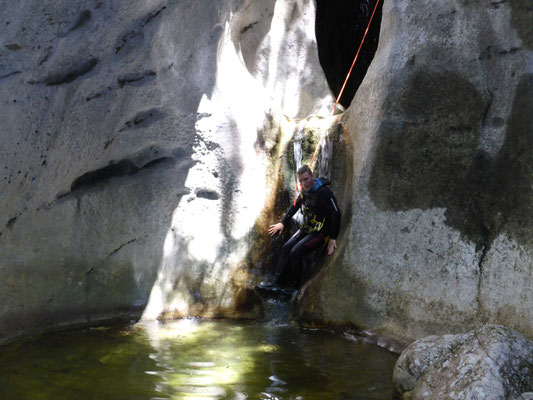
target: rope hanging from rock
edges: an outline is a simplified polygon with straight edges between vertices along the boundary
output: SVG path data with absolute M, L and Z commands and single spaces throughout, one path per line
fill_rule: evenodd
M 354 66 L 357 60 L 361 50 L 370 27 L 372 21 L 380 1 L 381 0 L 377 0 L 362 39 L 353 61 L 342 86 L 333 108 L 331 112 L 330 116 L 333 116 L 336 109 L 339 103 L 348 81 Z M 320 143 L 324 134 L 323 132 L 320 139 L 318 147 L 316 147 L 308 167 L 312 168 L 312 166 L 320 148 Z M 294 193 L 294 199 L 293 204 L 296 204 L 298 189 L 298 181 L 296 176 L 296 185 Z

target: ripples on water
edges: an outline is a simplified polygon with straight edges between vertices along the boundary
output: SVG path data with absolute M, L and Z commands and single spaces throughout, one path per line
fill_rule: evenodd
M 337 334 L 294 327 L 256 323 L 239 323 L 227 321 L 201 321 L 188 319 L 163 323 L 141 323 L 133 325 L 95 328 L 44 335 L 32 341 L 11 344 L 0 348 L 0 399 L 235 399 L 314 399 L 318 400 L 369 399 L 393 399 L 392 371 L 396 355 L 374 345 L 350 341 Z

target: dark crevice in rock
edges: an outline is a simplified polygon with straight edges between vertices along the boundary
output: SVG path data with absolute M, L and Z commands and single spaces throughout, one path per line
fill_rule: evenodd
M 3 75 L 0 75 L 0 79 L 2 79 L 10 77 L 14 75 L 20 74 L 22 72 L 20 71 L 13 71 L 8 73 L 7 73 Z
M 220 194 L 215 191 L 205 189 L 201 189 L 196 192 L 196 196 L 199 198 L 204 198 L 210 200 L 216 200 L 220 199 Z
M 13 217 L 9 219 L 6 225 L 6 228 L 11 229 L 12 229 L 17 219 L 17 217 Z
M 94 93 L 86 97 L 86 101 L 88 102 L 95 99 L 102 97 L 102 93 L 100 92 L 96 92 L 98 93 Z
M 50 57 L 52 53 L 51 49 L 54 47 L 50 46 L 46 49 L 46 51 L 43 57 L 40 59 L 39 64 L 40 65 L 44 64 Z
M 164 10 L 168 7 L 164 6 L 152 13 L 150 13 L 145 17 L 141 23 L 142 28 L 143 27 L 150 23 L 150 22 L 161 14 L 163 10 Z
M 115 54 L 117 54 L 124 50 L 128 47 L 132 47 L 139 43 L 143 41 L 144 37 L 143 28 L 151 22 L 161 14 L 163 10 L 167 8 L 165 5 L 157 10 L 147 15 L 139 20 L 133 25 L 134 27 L 121 35 L 117 42 L 115 46 Z
M 69 31 L 73 31 L 78 29 L 86 25 L 91 19 L 92 15 L 90 10 L 86 9 L 87 10 L 82 11 L 78 17 L 77 19 L 69 30 Z
M 487 90 L 487 91 L 489 95 L 489 99 L 485 108 L 485 110 L 482 119 L 482 124 L 485 125 L 486 125 L 487 121 L 487 116 L 488 118 L 489 113 L 493 100 L 493 94 L 491 90 Z
M 11 51 L 18 51 L 22 49 L 22 47 L 20 45 L 16 44 L 8 44 L 4 46 Z
M 506 0 L 503 0 L 499 1 L 495 1 L 491 2 L 491 5 L 496 8 L 499 8 L 500 5 L 505 3 L 508 1 Z
M 106 149 L 113 143 L 114 139 L 115 138 L 112 138 L 108 140 L 104 143 L 104 150 Z
M 477 310 L 478 313 L 482 311 L 483 308 L 481 298 L 482 288 L 482 284 L 484 269 L 484 263 L 486 259 L 488 252 L 490 248 L 490 242 L 487 237 L 485 245 L 481 249 L 481 253 L 480 257 L 478 261 L 478 273 L 477 292 L 476 296 Z
M 119 41 L 119 43 L 115 48 L 115 54 L 118 54 L 124 47 L 127 43 L 132 41 L 136 39 L 140 39 L 141 41 L 144 37 L 144 33 L 137 31 L 130 31 L 123 35 Z
M 137 241 L 138 239 L 136 238 L 131 240 L 130 240 L 122 244 L 111 252 L 110 253 L 106 258 L 109 258 L 120 251 L 122 248 L 128 245 Z
M 258 21 L 256 21 L 254 22 L 249 24 L 242 28 L 240 32 L 242 34 L 246 33 L 248 31 L 253 28 L 257 23 L 258 25 Z
M 91 19 L 92 15 L 90 10 L 86 9 L 87 10 L 82 11 L 78 17 L 70 27 L 61 29 L 58 33 L 57 36 L 61 38 L 65 37 L 70 33 L 86 25 Z
M 141 80 L 143 84 L 147 82 L 149 78 L 152 78 L 156 76 L 156 72 L 152 70 L 147 70 L 140 73 L 130 73 L 119 75 L 117 79 L 118 84 L 121 89 L 128 84 L 137 83 Z
M 317 0 L 316 21 L 315 29 L 320 63 L 324 71 L 329 86 L 336 98 L 340 91 L 360 44 L 377 0 L 339 0 L 335 1 L 327 0 Z M 349 106 L 368 69 L 377 48 L 381 21 L 382 0 L 379 5 L 353 71 L 339 103 L 345 107 Z
M 144 169 L 150 168 L 165 161 L 170 159 L 170 157 L 162 157 L 151 161 L 139 167 L 131 160 L 123 160 L 94 171 L 89 172 L 76 179 L 71 185 L 70 194 L 84 188 L 95 186 L 101 182 L 112 178 L 135 174 Z
M 92 171 L 86 173 L 75 179 L 71 185 L 69 192 L 58 195 L 57 200 L 64 198 L 77 193 L 82 193 L 86 190 L 96 186 L 111 179 L 116 178 L 133 175 L 138 173 L 158 166 L 167 162 L 175 163 L 179 161 L 186 155 L 186 151 L 182 148 L 177 148 L 171 151 L 159 150 L 153 147 L 143 150 L 129 158 L 124 159 L 117 162 L 111 162 L 108 166 Z
M 48 86 L 52 86 L 64 84 L 69 83 L 91 71 L 97 64 L 99 60 L 95 57 L 82 61 L 72 66 L 68 70 L 50 73 L 46 79 L 45 77 L 44 83 Z
M 94 272 L 95 269 L 96 268 L 92 267 L 81 276 L 80 281 L 87 277 L 89 275 L 93 272 Z
M 152 108 L 152 109 L 141 111 L 136 114 L 132 119 L 125 122 L 126 127 L 121 129 L 119 132 L 121 132 L 125 129 L 135 127 L 140 128 L 149 126 L 161 119 L 166 115 L 161 109 L 157 108 Z

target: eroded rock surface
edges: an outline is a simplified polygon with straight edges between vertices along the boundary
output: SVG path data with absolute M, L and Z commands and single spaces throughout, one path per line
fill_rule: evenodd
M 533 27 L 533 11 L 521 1 L 483 3 L 446 1 L 428 4 L 412 1 L 384 1 L 378 50 L 365 78 L 343 120 L 352 140 L 353 162 L 351 215 L 345 214 L 346 233 L 340 237 L 340 252 L 308 289 L 299 306 L 301 320 L 320 320 L 342 325 L 353 324 L 377 330 L 407 342 L 431 334 L 458 332 L 489 322 L 506 325 L 533 337 L 533 294 L 531 290 L 533 258 L 533 141 L 531 112 L 533 97 L 533 52 L 531 46 L 531 29 L 526 28 L 525 19 Z
M 218 315 L 257 317 L 260 311 L 249 287 L 246 258 L 256 220 L 268 195 L 267 173 L 269 144 L 277 134 L 277 116 L 301 117 L 319 112 L 333 101 L 319 65 L 314 34 L 314 1 L 245 1 L 161 0 L 148 2 L 78 1 L 4 2 L 1 10 L 0 87 L 3 94 L 0 105 L 0 296 L 0 342 L 21 334 L 63 324 L 85 323 L 114 317 L 176 315 Z
M 502 326 L 487 325 L 482 328 L 468 333 L 455 335 L 431 336 L 414 342 L 402 353 L 396 364 L 393 379 L 405 399 L 503 399 L 519 399 L 521 394 L 533 390 L 533 342 L 525 338 L 517 332 Z

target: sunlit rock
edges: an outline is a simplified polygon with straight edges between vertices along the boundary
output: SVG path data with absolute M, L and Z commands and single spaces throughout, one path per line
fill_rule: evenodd
M 222 315 L 256 318 L 261 312 L 251 290 L 247 261 L 254 225 L 271 191 L 268 150 L 278 134 L 279 119 L 301 117 L 322 112 L 333 101 L 318 62 L 314 32 L 314 2 L 310 0 L 288 1 L 165 1 L 137 2 L 115 0 L 98 2 L 24 1 L 6 3 L 2 12 L 2 36 L 0 80 L 3 96 L 1 109 L 0 246 L 0 341 L 45 327 L 119 317 L 136 318 L 144 312 L 148 319 L 168 315 Z

